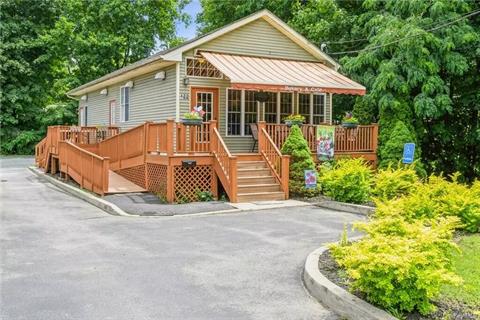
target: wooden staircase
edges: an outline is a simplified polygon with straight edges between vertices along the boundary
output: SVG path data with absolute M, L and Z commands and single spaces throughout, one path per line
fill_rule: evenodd
M 281 190 L 281 186 L 273 174 L 266 161 L 259 156 L 258 159 L 252 160 L 242 160 L 239 157 L 237 164 L 237 201 L 240 202 L 264 201 L 275 200 L 285 200 L 287 195 Z

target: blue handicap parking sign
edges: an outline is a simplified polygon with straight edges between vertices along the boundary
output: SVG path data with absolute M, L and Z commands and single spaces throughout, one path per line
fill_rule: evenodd
M 414 158 L 415 144 L 413 143 L 405 143 L 403 153 L 403 157 L 402 162 L 405 164 L 410 164 L 413 162 Z

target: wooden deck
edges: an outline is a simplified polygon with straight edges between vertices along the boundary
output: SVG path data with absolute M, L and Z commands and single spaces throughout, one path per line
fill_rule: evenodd
M 197 200 L 199 192 L 210 192 L 217 198 L 220 182 L 231 202 L 288 199 L 289 195 L 288 185 L 290 156 L 281 154 L 281 147 L 291 129 L 284 125 L 258 122 L 258 152 L 245 154 L 231 154 L 218 130 L 216 120 L 196 126 L 190 126 L 170 120 L 163 123 L 148 122 L 121 133 L 114 128 L 100 130 L 95 128 L 71 128 L 63 126 L 48 127 L 47 135 L 36 147 L 36 164 L 47 172 L 55 173 L 59 171 L 64 177 L 74 179 L 81 187 L 99 194 L 138 192 L 150 191 L 164 196 L 168 202 L 191 201 Z M 370 125 L 352 129 L 336 128 L 335 143 L 335 156 L 361 156 L 370 161 L 376 162 L 378 125 Z M 315 126 L 304 125 L 301 129 L 314 156 L 316 146 Z

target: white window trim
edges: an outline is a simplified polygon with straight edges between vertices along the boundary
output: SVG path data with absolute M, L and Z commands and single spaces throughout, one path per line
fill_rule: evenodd
M 323 108 L 324 106 L 323 114 L 324 122 L 322 123 L 328 123 L 328 121 L 326 115 L 327 109 L 326 98 L 326 94 L 324 93 L 312 93 L 311 100 L 311 111 L 310 109 L 311 115 L 311 123 L 313 126 L 313 114 L 314 116 L 313 109 L 313 97 L 314 95 L 323 96 Z M 318 115 L 322 115 L 320 114 L 315 114 Z
M 219 71 L 221 75 L 220 77 L 214 77 L 196 76 L 192 76 L 187 74 L 187 60 L 190 59 L 198 59 L 200 58 L 206 60 L 205 58 L 192 56 L 186 56 L 184 62 L 184 76 L 189 78 L 202 79 L 224 79 L 224 77 L 223 73 L 219 70 Z
M 120 86 L 120 123 L 124 123 L 129 121 L 130 120 L 131 112 L 131 87 L 122 86 L 121 88 Z M 129 112 L 129 119 L 127 120 L 125 120 L 125 106 L 122 95 L 122 89 L 124 88 L 128 88 L 129 90 Z
M 248 137 L 252 137 L 252 135 L 246 135 L 245 132 L 245 89 L 240 89 L 226 88 L 225 111 L 225 136 L 228 137 L 235 138 Z M 241 102 L 240 119 L 241 117 L 240 124 L 240 135 L 234 135 L 228 134 L 228 114 L 229 90 L 237 90 L 241 91 Z M 259 103 L 257 100 L 257 122 L 259 121 L 260 117 L 260 112 Z M 255 90 L 246 90 L 249 91 L 257 91 Z
M 214 103 L 215 93 L 211 91 L 197 91 L 196 94 L 210 94 L 211 96 L 211 119 L 209 120 L 213 120 L 215 118 L 214 109 Z M 198 105 L 197 95 L 194 98 L 197 105 Z

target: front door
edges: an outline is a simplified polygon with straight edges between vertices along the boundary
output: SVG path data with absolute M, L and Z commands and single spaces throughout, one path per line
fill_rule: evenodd
M 200 87 L 192 87 L 191 92 L 191 110 L 195 107 L 201 106 L 203 111 L 205 112 L 204 117 L 204 121 L 217 120 L 217 122 L 219 117 L 218 110 L 218 100 L 219 92 L 218 88 Z

